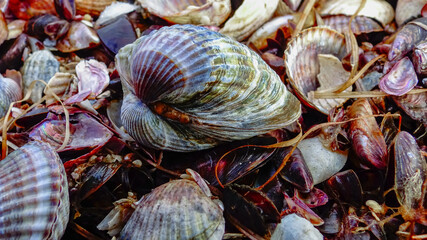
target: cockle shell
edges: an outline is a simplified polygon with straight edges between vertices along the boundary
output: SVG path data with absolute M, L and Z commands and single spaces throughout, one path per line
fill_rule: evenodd
M 21 88 L 18 84 L 18 83 L 13 80 L 9 78 L 4 78 L 0 73 L 0 118 L 4 117 L 8 110 L 11 103 L 20 100 L 22 97 L 22 92 Z
M 388 2 L 384 0 L 366 0 L 365 6 L 361 10 L 358 15 L 369 17 L 375 19 L 380 22 L 384 26 L 385 26 L 394 20 L 394 10 L 392 6 Z M 326 2 L 320 11 L 321 15 L 334 15 L 343 14 L 348 16 L 352 16 L 357 10 L 361 4 L 362 0 L 331 0 Z
M 383 31 L 383 27 L 376 21 L 371 18 L 363 16 L 356 16 L 352 22 L 351 25 L 352 32 L 357 35 L 364 33 L 376 32 Z M 348 24 L 350 20 L 351 16 L 338 15 L 329 16 L 323 17 L 324 23 L 327 26 L 343 34 L 348 30 Z
M 222 213 L 222 209 L 209 197 L 201 189 L 194 181 L 183 179 L 172 181 L 155 188 L 152 192 L 142 197 L 137 203 L 137 207 L 129 220 L 121 232 L 119 239 L 183 239 L 209 239 L 213 240 L 222 238 L 225 228 L 225 221 Z
M 190 0 L 159 0 L 155 1 L 149 0 L 138 0 L 139 3 L 151 13 L 174 23 L 184 24 L 207 25 L 211 25 L 218 26 L 225 21 L 231 12 L 231 4 L 230 0 L 204 0 L 200 1 Z
M 0 239 L 60 239 L 64 232 L 69 218 L 69 204 L 67 180 L 64 168 L 62 162 L 57 154 L 48 144 L 40 142 L 31 142 L 9 154 L 6 158 L 0 161 Z
M 271 18 L 275 11 L 278 5 L 279 0 L 245 0 L 235 12 L 233 16 L 226 22 L 223 28 L 221 28 L 219 32 L 235 39 L 238 41 L 242 41 L 249 36 L 262 25 Z
M 211 31 L 206 28 L 189 25 L 175 25 L 170 27 L 164 27 L 140 38 L 132 44 L 128 45 L 121 49 L 116 57 L 116 65 L 122 80 L 125 95 L 122 109 L 121 118 L 125 128 L 133 138 L 142 144 L 152 148 L 176 151 L 192 151 L 210 148 L 222 142 L 249 138 L 276 129 L 281 128 L 295 121 L 300 115 L 300 103 L 286 88 L 276 73 L 255 53 L 245 46 L 219 33 Z
M 427 5 L 427 0 L 399 0 L 397 1 L 396 10 L 396 14 L 395 19 L 398 26 L 400 26 L 413 18 L 417 18 L 416 17 L 421 15 L 421 10 L 426 3 Z
M 347 80 L 344 74 L 347 74 L 338 63 L 347 53 L 345 45 L 345 40 L 343 35 L 327 27 L 314 27 L 303 31 L 289 43 L 284 54 L 286 69 L 289 80 L 297 95 L 303 102 L 323 113 L 328 114 L 329 110 L 343 103 L 344 99 L 317 99 L 312 96 L 312 92 L 320 88 L 333 88 L 342 84 Z M 332 64 L 342 73 L 336 74 L 334 79 L 323 77 L 322 68 L 329 71 L 331 68 L 326 66 Z M 319 60 L 319 56 L 323 56 L 324 61 L 323 67 Z M 324 87 L 321 80 L 328 80 Z M 329 61 L 325 58 L 331 58 Z M 333 57 L 337 57 L 334 61 Z
M 99 16 L 103 10 L 117 0 L 74 0 L 77 14 L 83 15 L 85 14 L 89 14 L 92 16 Z
M 23 76 L 24 97 L 30 89 L 29 89 L 32 82 L 38 80 L 42 80 L 47 83 L 53 77 L 55 73 L 59 71 L 59 62 L 49 50 L 42 50 L 32 53 L 31 55 L 26 61 L 25 59 L 24 65 L 21 71 Z M 32 89 L 31 100 L 34 103 L 40 100 L 45 86 L 43 83 L 37 82 Z

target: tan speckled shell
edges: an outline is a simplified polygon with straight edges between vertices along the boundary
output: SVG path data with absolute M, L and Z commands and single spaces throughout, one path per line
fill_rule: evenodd
M 92 16 L 99 16 L 103 10 L 117 0 L 75 0 L 76 10 L 77 14 L 84 15 L 84 14 L 88 14 Z
M 31 142 L 9 154 L 6 158 L 0 161 L 0 239 L 50 239 L 55 240 L 60 239 L 64 233 L 69 217 L 69 204 L 67 180 L 64 168 L 62 162 L 56 152 L 48 144 L 39 142 Z
M 182 179 L 172 181 L 156 188 L 150 193 L 146 195 L 137 203 L 137 207 L 125 226 L 121 232 L 119 239 L 150 239 L 169 240 L 179 239 L 183 240 L 196 239 L 208 239 L 212 240 L 221 239 L 224 233 L 225 227 L 225 222 L 221 208 L 207 196 L 203 192 L 199 186 L 194 181 Z

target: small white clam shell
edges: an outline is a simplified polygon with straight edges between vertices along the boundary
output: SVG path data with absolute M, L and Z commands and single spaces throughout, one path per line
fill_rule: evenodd
M 199 186 L 194 181 L 183 179 L 172 181 L 155 188 L 152 192 L 142 197 L 137 203 L 137 207 L 129 220 L 121 232 L 120 239 L 160 239 L 164 240 L 173 239 L 208 239 L 212 240 L 221 239 L 224 233 L 225 227 L 225 221 L 223 215 L 222 210 L 210 197 L 206 196 Z
M 271 18 L 276 9 L 278 5 L 279 0 L 244 0 L 241 6 L 237 9 L 232 17 L 228 19 L 224 26 L 219 32 L 235 39 L 238 41 L 242 41 L 253 33 L 257 29 L 267 21 Z
M 394 20 L 394 10 L 392 6 L 386 1 L 382 0 L 366 0 L 365 6 L 361 10 L 358 15 L 369 17 L 375 19 L 381 23 L 385 26 Z M 351 16 L 355 13 L 361 4 L 362 0 L 331 0 L 326 2 L 320 11 L 320 15 L 333 15 L 342 14 L 346 15 Z
M 134 11 L 138 9 L 138 6 L 129 3 L 123 2 L 113 2 L 113 3 L 104 9 L 104 10 L 96 21 L 95 26 L 101 26 L 118 17 L 124 14 L 126 14 Z
M 0 239 L 60 239 L 64 232 L 69 218 L 69 204 L 67 180 L 64 168 L 62 162 L 57 154 L 48 144 L 40 142 L 31 142 L 9 154 L 6 158 L 0 161 Z
M 206 0 L 202 1 L 186 0 L 159 0 L 155 1 L 151 0 L 138 0 L 142 7 L 147 9 L 151 13 L 174 23 L 184 24 L 207 25 L 211 25 L 218 26 L 225 21 L 231 12 L 231 4 L 230 0 Z

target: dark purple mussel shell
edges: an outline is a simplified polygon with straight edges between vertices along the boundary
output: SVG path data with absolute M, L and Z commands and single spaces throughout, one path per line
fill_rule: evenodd
M 427 125 L 427 92 L 423 92 L 423 93 L 412 94 L 408 94 L 403 96 L 393 96 L 393 99 L 398 106 L 409 116 L 413 119 L 422 122 L 426 127 Z
M 101 41 L 106 48 L 114 55 L 118 53 L 118 50 L 122 48 L 122 47 L 135 41 L 137 37 L 134 29 L 131 23 L 126 16 L 121 16 L 111 23 L 97 30 L 97 33 Z
M 412 23 L 408 23 L 399 31 L 395 39 L 392 44 L 391 49 L 388 54 L 388 58 L 390 61 L 394 60 L 398 60 L 405 56 L 409 52 L 414 49 L 416 45 L 425 40 L 427 36 L 427 29 L 422 28 L 422 27 Z M 427 17 L 422 17 L 424 18 L 419 18 L 413 21 L 426 25 L 427 23 Z
M 73 0 L 54 0 L 55 8 L 58 15 L 65 19 L 70 21 L 74 18 L 76 14 L 76 10 L 75 1 Z
M 397 62 L 387 74 L 382 77 L 379 84 L 380 89 L 388 94 L 393 95 L 401 96 L 405 94 L 411 90 L 417 85 L 418 79 L 412 63 L 407 56 Z
M 56 16 L 49 14 L 39 16 L 35 17 L 29 20 L 26 27 L 26 31 L 28 35 L 34 36 L 42 41 L 46 38 L 50 38 L 51 40 L 55 40 L 61 37 L 66 34 L 69 28 L 69 23 L 65 20 L 61 19 Z
M 347 203 L 354 206 L 361 206 L 363 203 L 363 195 L 361 185 L 358 177 L 354 171 L 350 169 L 343 172 L 338 173 L 331 177 L 326 183 L 329 188 L 332 192 L 335 198 L 342 202 Z
M 27 45 L 28 36 L 25 34 L 21 34 L 13 43 L 11 46 L 7 46 L 4 42 L 1 47 L 0 52 L 0 73 L 4 73 L 7 69 L 17 69 L 21 66 L 22 62 L 22 55 Z

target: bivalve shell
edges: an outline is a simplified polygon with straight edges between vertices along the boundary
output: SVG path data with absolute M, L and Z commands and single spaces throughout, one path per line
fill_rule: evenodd
M 30 89 L 31 83 L 36 80 L 42 80 L 47 83 L 59 70 L 59 62 L 49 50 L 41 50 L 33 53 L 31 55 L 24 63 L 24 65 L 21 71 L 23 76 L 23 85 L 24 97 Z M 34 103 L 40 100 L 44 89 L 45 85 L 39 82 L 37 82 L 32 89 L 31 100 Z
M 286 88 L 276 73 L 254 52 L 244 45 L 216 32 L 211 31 L 206 28 L 189 25 L 175 25 L 171 27 L 164 27 L 138 39 L 133 43 L 122 48 L 116 56 L 116 65 L 122 81 L 125 95 L 121 114 L 121 118 L 125 128 L 133 138 L 143 145 L 154 148 L 176 151 L 193 151 L 209 148 L 225 141 L 245 139 L 283 127 L 295 121 L 300 115 L 300 103 Z
M 171 239 L 208 239 L 213 240 L 222 238 L 225 228 L 225 221 L 220 207 L 206 195 L 194 181 L 183 179 L 181 180 L 175 180 L 157 187 L 150 193 L 142 197 L 137 203 L 137 207 L 129 220 L 121 232 L 120 239 L 162 239 L 166 240 Z
M 268 45 L 267 39 L 270 38 L 274 38 L 278 29 L 282 28 L 283 27 L 290 27 L 290 20 L 292 21 L 294 17 L 291 15 L 284 15 L 286 16 L 281 16 L 273 19 L 270 21 L 266 23 L 252 34 L 248 41 L 248 46 L 250 42 L 251 43 L 258 49 L 263 49 L 267 47 Z
M 426 3 L 427 5 L 427 0 L 398 0 L 397 2 L 396 11 L 396 15 L 395 19 L 398 26 L 401 26 L 408 21 L 417 17 L 421 15 L 421 10 Z
M 211 25 L 218 26 L 225 21 L 231 12 L 231 4 L 230 0 L 205 0 L 201 1 L 189 0 L 160 0 L 156 1 L 148 0 L 138 0 L 139 3 L 151 13 L 174 23 L 184 24 L 207 25 Z
M 86 14 L 90 14 L 92 16 L 99 16 L 104 9 L 116 1 L 117 0 L 75 0 L 76 11 L 77 13 L 82 15 Z
M 383 31 L 383 27 L 376 21 L 371 18 L 363 16 L 356 16 L 352 22 L 351 25 L 352 32 L 357 35 L 364 33 L 377 32 Z M 348 24 L 350 20 L 351 16 L 339 15 L 329 16 L 323 17 L 324 23 L 327 26 L 343 34 L 348 30 Z
M 62 162 L 57 154 L 48 144 L 39 142 L 31 142 L 9 154 L 6 158 L 0 161 L 0 239 L 60 239 L 64 232 L 69 218 L 69 204 L 67 180 L 64 168 Z
M 338 60 L 342 60 L 347 54 L 345 44 L 345 40 L 343 35 L 327 27 L 315 27 L 303 31 L 289 43 L 284 55 L 287 74 L 289 78 L 290 83 L 295 90 L 299 98 L 308 105 L 325 114 L 332 108 L 342 104 L 343 100 L 333 99 L 315 99 L 310 94 L 322 86 L 320 81 L 318 75 L 322 73 L 322 67 L 319 61 L 319 55 L 323 55 L 326 58 L 335 57 L 339 59 L 335 60 L 331 59 L 325 61 L 325 66 L 332 62 L 336 67 L 340 67 L 339 64 L 333 63 Z M 320 78 L 330 81 L 328 84 L 333 84 L 336 86 L 325 86 L 325 88 L 340 86 L 343 82 L 337 81 L 337 77 L 342 77 L 345 72 L 342 70 L 343 74 L 336 74 L 334 79 Z M 329 67 L 325 67 L 327 70 Z
M 0 73 L 0 118 L 2 118 L 7 112 L 11 103 L 20 100 L 22 97 L 21 87 L 18 84 L 18 83 L 13 80 L 9 78 L 4 78 Z

